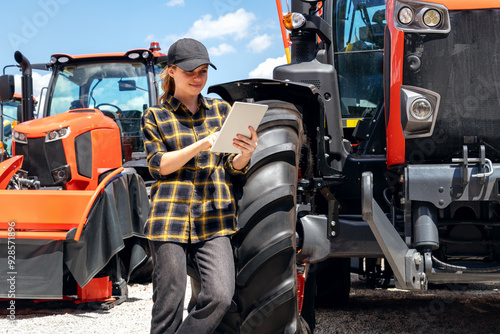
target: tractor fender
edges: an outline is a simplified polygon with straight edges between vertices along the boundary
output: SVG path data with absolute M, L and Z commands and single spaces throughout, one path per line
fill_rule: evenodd
M 6 189 L 11 179 L 17 171 L 21 168 L 23 161 L 24 156 L 15 156 L 11 158 L 0 163 L 0 189 Z
M 279 100 L 291 103 L 296 106 L 300 113 L 304 114 L 315 115 L 319 109 L 317 97 L 320 93 L 316 86 L 309 84 L 267 79 L 248 79 L 237 81 L 210 86 L 207 93 L 214 93 L 218 95 L 223 99 L 231 103 L 235 101 L 246 101 Z
M 325 104 L 318 88 L 312 84 L 266 79 L 248 79 L 246 80 L 237 81 L 211 86 L 209 87 L 208 92 L 217 94 L 223 99 L 232 104 L 234 101 L 255 102 L 267 100 L 277 100 L 287 102 L 293 104 L 302 116 L 304 127 L 308 129 L 308 137 L 309 141 L 317 146 L 319 167 L 321 171 L 322 175 L 337 175 L 341 172 L 325 160 L 329 153 L 328 149 L 325 144 L 325 139 L 327 135 L 325 127 Z

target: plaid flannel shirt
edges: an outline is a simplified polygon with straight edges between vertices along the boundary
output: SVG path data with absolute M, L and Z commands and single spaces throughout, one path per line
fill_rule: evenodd
M 232 161 L 235 155 L 214 154 L 207 150 L 202 151 L 178 170 L 168 175 L 160 175 L 160 164 L 162 156 L 167 152 L 178 150 L 206 137 L 215 131 L 220 129 L 230 108 L 228 103 L 218 99 L 206 98 L 200 95 L 198 111 L 194 115 L 177 99 L 169 95 L 165 103 L 148 109 L 144 114 L 142 120 L 142 130 L 150 173 L 156 181 L 151 188 L 151 203 L 149 215 L 144 228 L 145 235 L 151 240 L 184 243 L 194 243 L 211 239 L 216 237 L 234 234 L 237 229 L 236 206 L 230 175 L 244 175 L 248 169 L 248 165 L 242 170 L 233 169 Z

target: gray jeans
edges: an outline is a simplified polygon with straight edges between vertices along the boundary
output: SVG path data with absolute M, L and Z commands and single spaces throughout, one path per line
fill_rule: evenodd
M 154 266 L 153 277 L 153 303 L 151 327 L 151 334 L 157 334 L 174 333 L 178 334 L 185 333 L 191 334 L 212 333 L 218 325 L 229 308 L 234 294 L 235 279 L 234 262 L 231 244 L 229 237 L 219 237 L 205 242 L 193 244 L 182 244 L 167 242 L 150 241 Z M 198 297 L 197 303 L 186 318 L 182 322 L 186 287 L 187 267 L 187 253 L 190 253 L 198 268 L 201 279 L 201 291 Z

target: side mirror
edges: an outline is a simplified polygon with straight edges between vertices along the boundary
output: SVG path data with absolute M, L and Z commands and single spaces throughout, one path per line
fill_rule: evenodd
M 119 91 L 132 91 L 137 90 L 136 83 L 136 81 L 134 80 L 120 80 L 118 81 L 119 87 Z
M 9 101 L 13 98 L 15 90 L 14 81 L 14 76 L 12 75 L 3 75 L 1 76 L 0 77 L 0 100 L 1 102 L 5 102 Z

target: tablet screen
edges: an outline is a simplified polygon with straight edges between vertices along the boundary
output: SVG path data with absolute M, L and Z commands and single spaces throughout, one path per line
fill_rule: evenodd
M 233 146 L 233 140 L 238 133 L 248 137 L 251 135 L 248 127 L 252 126 L 256 131 L 269 106 L 260 104 L 239 102 L 234 102 L 234 103 L 226 119 L 214 144 L 211 149 L 211 152 L 218 153 L 240 153 L 242 152 Z

